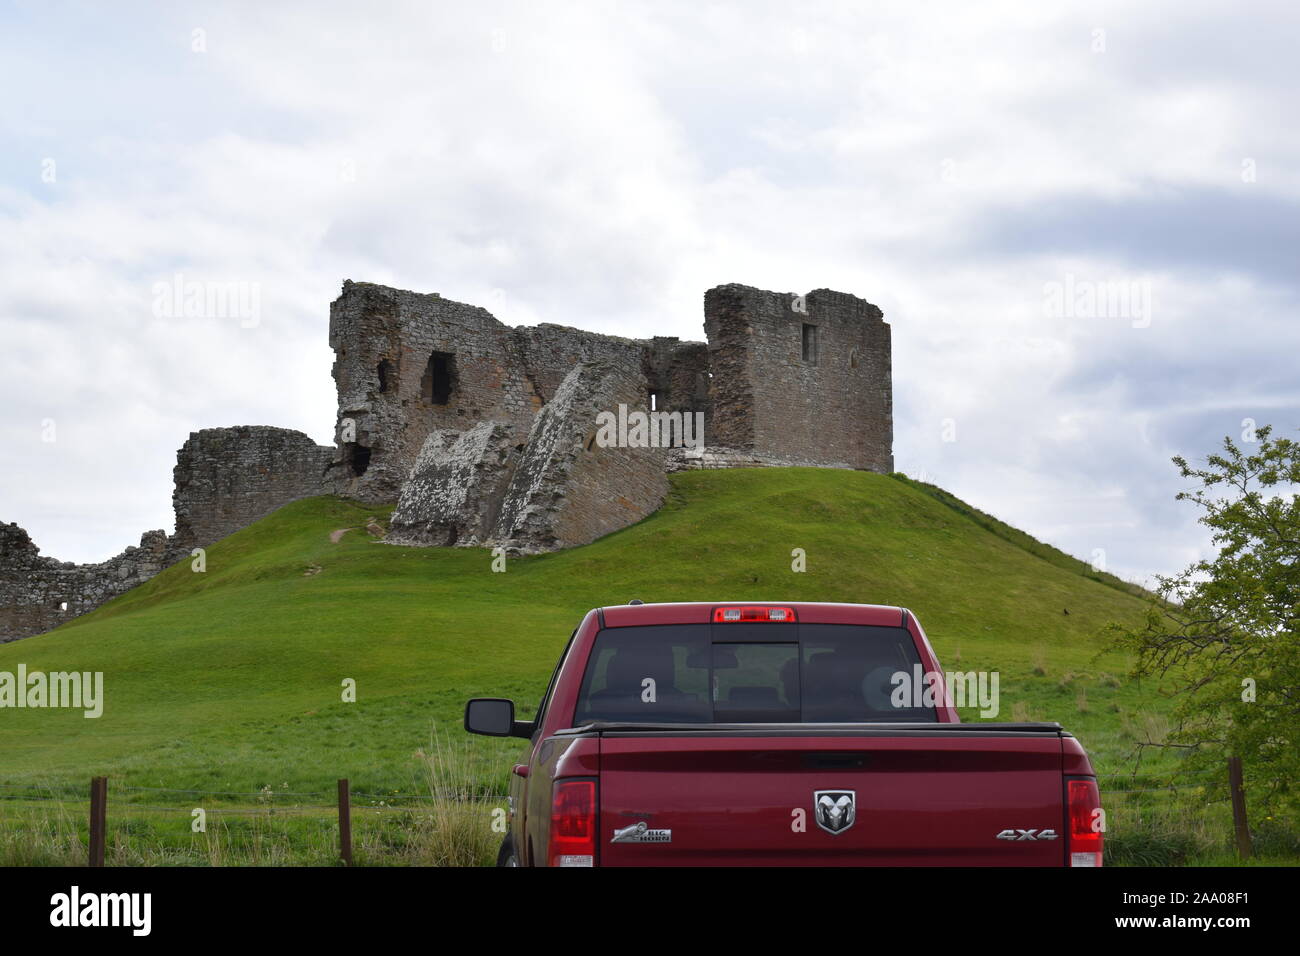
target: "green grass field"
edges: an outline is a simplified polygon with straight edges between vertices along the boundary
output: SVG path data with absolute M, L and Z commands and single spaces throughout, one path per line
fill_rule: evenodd
M 631 600 L 806 600 L 900 604 L 915 610 L 948 670 L 996 670 L 1001 674 L 1002 720 L 1057 719 L 1080 738 L 1105 780 L 1133 769 L 1138 742 L 1162 738 L 1168 701 L 1152 685 L 1129 681 L 1125 657 L 1104 650 L 1101 627 L 1141 613 L 1141 593 L 932 490 L 891 476 L 824 469 L 754 469 L 680 474 L 664 507 L 645 521 L 579 549 L 510 561 L 506 573 L 494 573 L 486 549 L 407 549 L 380 543 L 363 530 L 368 518 L 386 519 L 385 511 L 330 497 L 297 502 L 209 548 L 204 574 L 184 562 L 103 607 L 48 634 L 0 646 L 0 669 L 103 671 L 106 701 L 102 718 L 86 720 L 79 711 L 5 710 L 0 717 L 0 833 L 11 828 L 6 862 L 47 862 L 74 845 L 80 809 L 44 843 L 29 840 L 41 814 L 32 797 L 80 798 L 91 775 L 110 775 L 113 805 L 183 809 L 199 806 L 302 808 L 328 804 L 337 777 L 349 777 L 359 806 L 415 807 L 439 788 L 429 764 L 439 750 L 456 754 L 448 787 L 487 806 L 502 792 L 519 743 L 470 738 L 459 728 L 464 700 L 474 695 L 513 696 L 529 715 L 570 632 L 589 608 Z M 1196 793 L 1115 796 L 1113 820 L 1174 820 Z M 1134 779 L 1113 778 L 1114 787 L 1145 789 L 1171 779 L 1175 758 L 1153 754 Z M 1218 851 L 1226 808 L 1204 809 L 1205 834 L 1177 859 Z M 227 863 L 191 840 L 186 860 Z M 132 850 L 120 863 L 177 858 Z M 806 573 L 790 570 L 794 547 L 807 553 Z M 356 681 L 356 703 L 341 700 L 344 679 Z M 310 847 L 291 859 L 318 863 L 321 854 Z M 352 527 L 334 544 L 330 532 Z

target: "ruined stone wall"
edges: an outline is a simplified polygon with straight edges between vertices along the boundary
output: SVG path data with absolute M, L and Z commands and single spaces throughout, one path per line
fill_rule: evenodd
M 668 490 L 665 449 L 605 446 L 597 440 L 599 414 L 620 407 L 644 411 L 648 386 L 638 355 L 618 361 L 599 360 L 574 364 L 535 418 L 525 441 L 516 445 L 505 422 L 482 422 L 459 434 L 441 431 L 431 432 L 403 488 L 385 540 L 394 544 L 425 546 L 501 546 L 513 551 L 531 553 L 584 544 L 641 519 L 660 506 Z
M 705 324 L 709 342 L 713 410 L 711 443 L 772 458 L 885 472 L 892 471 L 892 396 L 889 328 L 880 309 L 855 296 L 821 289 L 802 297 L 789 293 L 774 293 L 734 284 L 712 288 L 705 296 Z M 815 344 L 806 356 L 804 326 L 814 327 Z
M 156 575 L 176 559 L 163 530 L 145 532 L 138 547 L 129 547 L 120 554 L 104 562 L 78 565 L 42 556 L 26 531 L 16 524 L 2 524 L 0 528 L 0 643 L 42 633 L 93 609 Z
M 332 487 L 325 473 L 335 449 L 317 445 L 302 432 L 263 426 L 243 426 L 193 432 L 177 454 L 173 499 L 177 532 L 170 537 L 162 530 L 145 532 L 138 547 L 130 547 L 108 561 L 79 565 L 42 556 L 26 531 L 16 524 L 0 525 L 0 642 L 40 634 L 91 610 L 158 574 L 176 561 L 188 558 L 193 548 L 207 546 L 298 498 L 330 493 Z
M 484 309 L 428 295 L 349 281 L 330 309 L 330 343 L 336 355 L 333 371 L 339 397 L 337 438 L 342 451 L 337 487 L 340 492 L 368 501 L 395 501 L 429 434 L 436 429 L 458 433 L 483 420 L 506 421 L 522 436 L 542 402 L 523 375 L 507 328 Z M 447 357 L 441 368 L 433 367 L 435 355 Z
M 174 548 L 186 550 L 211 544 L 260 519 L 289 502 L 306 497 L 330 493 L 334 488 L 328 471 L 336 449 L 315 444 L 310 437 L 299 431 L 265 426 L 240 426 L 231 428 L 207 429 L 192 433 L 177 454 L 174 476 L 173 504 L 175 515 Z
M 517 454 L 512 427 L 508 423 L 481 421 L 461 433 L 436 430 L 429 435 L 402 490 L 385 538 L 388 543 L 417 546 L 476 546 L 488 538 Z
M 544 402 L 551 400 L 568 374 L 579 364 L 607 362 L 640 366 L 643 356 L 644 344 L 637 340 L 599 334 L 544 322 L 536 327 L 521 327 L 512 330 L 520 348 L 519 356 L 526 374 L 536 385 Z M 638 401 L 643 404 L 647 396 L 641 395 Z
M 656 397 L 655 409 L 659 410 L 704 413 L 706 425 L 711 419 L 710 380 L 711 370 L 708 344 L 699 342 L 683 342 L 675 337 L 655 337 L 645 344 L 643 366 L 650 390 Z
M 618 363 L 643 361 L 646 343 L 547 323 L 534 327 L 509 328 L 482 308 L 426 294 L 348 281 L 331 307 L 330 342 L 337 355 L 333 372 L 339 394 L 339 440 L 341 451 L 336 490 L 374 503 L 396 501 L 431 432 L 446 432 L 448 440 L 484 421 L 506 423 L 518 443 L 524 443 L 537 413 L 549 402 L 570 370 L 580 363 L 610 361 Z
M 708 433 L 708 444 L 751 452 L 755 444 L 753 378 L 754 359 L 750 345 L 752 334 L 747 287 L 728 284 L 709 290 L 705 296 L 705 328 L 708 340 L 710 379 L 711 428 Z
M 678 448 L 670 450 L 666 463 L 666 469 L 670 473 L 693 470 L 712 470 L 759 467 L 827 467 L 826 463 L 729 448 L 714 445 L 698 449 Z
M 514 465 L 496 517 L 490 542 L 523 552 L 546 551 L 585 544 L 646 517 L 661 505 L 668 491 L 664 449 L 635 447 L 603 446 L 597 439 L 597 414 L 623 405 L 643 410 L 647 385 L 638 356 L 635 361 L 595 361 L 574 366 L 533 423 L 528 440 Z

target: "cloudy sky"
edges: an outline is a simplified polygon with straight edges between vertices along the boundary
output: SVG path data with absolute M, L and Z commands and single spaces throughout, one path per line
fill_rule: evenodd
M 878 303 L 894 331 L 896 464 L 1052 543 L 1134 580 L 1181 567 L 1209 546 L 1168 458 L 1204 455 L 1249 418 L 1291 434 L 1300 424 L 1296 300 L 1300 285 L 1300 129 L 1295 4 L 913 4 L 757 3 L 79 4 L 13 2 L 0 11 L 0 519 L 24 525 L 45 553 L 67 560 L 103 560 L 154 527 L 171 528 L 171 466 L 189 431 L 233 424 L 285 425 L 331 444 L 334 409 L 327 308 L 345 278 L 375 281 L 484 305 L 511 325 L 550 321 L 602 332 L 702 339 L 702 292 L 726 281 L 797 293 L 830 286 Z M 257 318 L 169 316 L 156 291 L 181 281 L 232 284 L 257 298 Z

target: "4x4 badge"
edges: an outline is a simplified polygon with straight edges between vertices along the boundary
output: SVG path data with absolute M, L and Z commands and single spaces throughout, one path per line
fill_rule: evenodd
M 1054 829 L 1025 829 L 1016 828 L 1012 829 L 1005 829 L 997 834 L 996 839 L 1010 841 L 1050 841 L 1058 839 L 1058 835 Z
M 816 822 L 824 831 L 836 835 L 845 831 L 853 825 L 856 819 L 855 801 L 857 796 L 853 790 L 825 790 L 814 792 L 814 809 Z

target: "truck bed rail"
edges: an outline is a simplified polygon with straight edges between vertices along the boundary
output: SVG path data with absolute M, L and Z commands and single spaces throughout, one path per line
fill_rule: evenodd
M 1009 723 L 979 722 L 969 723 L 897 722 L 827 723 L 685 723 L 594 721 L 583 725 L 558 731 L 556 735 L 571 736 L 597 735 L 612 736 L 715 736 L 910 737 L 970 736 L 975 737 L 1072 737 L 1058 722 L 1031 722 Z

